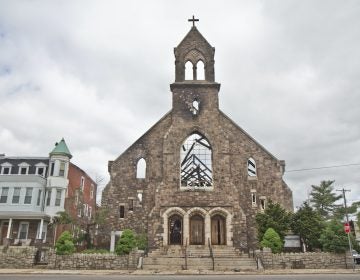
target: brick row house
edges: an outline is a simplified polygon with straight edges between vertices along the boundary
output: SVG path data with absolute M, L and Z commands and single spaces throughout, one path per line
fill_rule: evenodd
M 37 243 L 44 243 L 52 245 L 63 230 L 69 229 L 75 234 L 76 228 L 71 225 L 56 225 L 56 218 L 59 212 L 66 212 L 76 221 L 90 220 L 95 214 L 96 204 L 96 184 L 87 173 L 70 161 L 72 156 L 63 138 L 59 143 L 56 143 L 54 149 L 50 152 L 49 157 L 9 157 L 0 154 L 0 245 L 33 245 Z

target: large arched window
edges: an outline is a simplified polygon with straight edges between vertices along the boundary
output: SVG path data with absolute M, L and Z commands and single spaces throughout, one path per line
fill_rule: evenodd
M 191 61 L 187 61 L 185 64 L 185 80 L 192 80 L 194 79 L 193 74 L 193 65 Z
M 197 133 L 194 133 L 187 138 L 184 142 L 181 148 L 181 187 L 208 187 L 212 186 L 212 149 L 209 143 L 205 137 Z

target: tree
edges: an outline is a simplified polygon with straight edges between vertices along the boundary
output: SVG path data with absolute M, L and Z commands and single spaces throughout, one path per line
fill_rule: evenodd
M 270 200 L 268 206 L 263 213 L 258 213 L 256 216 L 256 221 L 258 233 L 258 241 L 262 240 L 265 233 L 269 228 L 273 228 L 279 235 L 282 241 L 284 241 L 284 237 L 286 233 L 290 227 L 291 218 L 292 214 L 284 209 L 280 204 L 276 203 L 275 204 Z
M 52 217 L 51 224 L 53 227 L 54 232 L 53 233 L 54 237 L 53 235 L 54 244 L 56 240 L 57 235 L 56 237 L 57 229 L 58 225 L 65 225 L 73 223 L 73 219 L 71 217 L 67 212 L 64 211 L 60 211 L 56 213 L 56 216 Z
M 115 252 L 119 255 L 128 254 L 130 253 L 132 249 L 136 247 L 136 241 L 135 236 L 132 230 L 128 229 L 125 229 L 122 234 L 116 245 L 115 250 Z
M 321 233 L 325 226 L 323 219 L 318 212 L 313 209 L 307 202 L 304 202 L 297 212 L 292 217 L 291 227 L 294 233 L 300 235 L 300 237 L 305 244 L 307 250 L 311 251 L 317 248 L 321 248 L 321 244 L 319 240 Z
M 312 190 L 310 194 L 311 196 L 311 200 L 310 200 L 314 207 L 319 213 L 320 215 L 326 219 L 330 217 L 333 213 L 335 206 L 336 208 L 335 202 L 341 198 L 343 196 L 334 194 L 334 187 L 331 185 L 336 181 L 327 180 L 329 181 L 321 181 L 319 186 L 313 185 L 312 186 Z
M 72 236 L 71 235 L 69 231 L 64 231 L 56 242 L 55 249 L 56 247 L 56 253 L 60 255 L 64 255 L 71 254 L 75 252 L 75 247 Z
M 320 242 L 322 245 L 324 251 L 330 252 L 341 253 L 345 252 L 348 248 L 348 239 L 347 235 L 344 230 L 343 224 L 339 221 L 334 219 L 327 223 L 326 227 L 322 233 L 320 237 Z
M 273 228 L 270 228 L 266 230 L 266 231 L 261 242 L 261 246 L 264 247 L 269 248 L 271 249 L 273 253 L 279 253 L 282 251 L 283 247 L 283 242 L 280 237 L 277 233 Z

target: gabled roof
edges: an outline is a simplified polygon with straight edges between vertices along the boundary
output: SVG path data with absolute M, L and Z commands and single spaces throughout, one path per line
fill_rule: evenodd
M 50 152 L 50 156 L 55 155 L 65 155 L 69 157 L 71 160 L 72 156 L 65 142 L 64 138 L 63 137 L 60 142 L 55 144 L 55 148 Z
M 199 42 L 203 43 L 208 46 L 206 47 L 212 48 L 212 47 L 202 34 L 201 34 L 195 26 L 193 26 L 183 39 L 176 48 L 180 48 L 189 41 L 192 42 Z

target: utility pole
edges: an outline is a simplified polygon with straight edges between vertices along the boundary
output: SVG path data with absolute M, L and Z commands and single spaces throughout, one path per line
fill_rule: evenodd
M 350 192 L 352 190 L 347 190 L 343 188 L 340 190 L 335 190 L 342 192 L 343 197 L 344 201 L 345 214 L 346 218 L 346 222 L 349 226 L 349 219 L 347 207 L 346 195 L 345 194 L 346 192 Z M 353 257 L 352 250 L 352 246 L 350 236 L 351 229 L 347 234 L 348 236 L 349 247 L 353 270 L 355 270 Z

